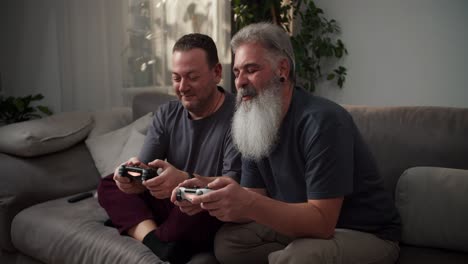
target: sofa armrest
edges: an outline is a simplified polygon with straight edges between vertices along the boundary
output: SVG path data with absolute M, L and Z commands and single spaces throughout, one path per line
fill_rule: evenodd
M 12 220 L 16 214 L 25 208 L 45 201 L 93 189 L 97 187 L 100 177 L 89 152 L 83 142 L 82 142 L 66 150 L 46 155 L 30 158 L 23 158 L 0 153 L 0 169 L 1 173 L 0 202 L 0 248 L 8 250 L 14 250 L 11 240 L 10 231 Z

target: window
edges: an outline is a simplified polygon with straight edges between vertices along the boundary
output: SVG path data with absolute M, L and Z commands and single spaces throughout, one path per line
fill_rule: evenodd
M 223 80 L 221 84 L 229 91 L 231 72 L 230 68 L 231 54 L 229 45 L 231 28 L 230 21 L 230 1 L 224 0 L 128 0 L 128 6 L 124 9 L 127 13 L 126 18 L 126 39 L 125 48 L 122 54 L 123 60 L 123 88 L 128 89 L 146 89 L 155 87 L 162 91 L 172 92 L 171 83 L 171 64 L 172 48 L 174 44 L 182 35 L 190 33 L 202 33 L 211 36 L 217 45 L 220 62 L 223 66 Z

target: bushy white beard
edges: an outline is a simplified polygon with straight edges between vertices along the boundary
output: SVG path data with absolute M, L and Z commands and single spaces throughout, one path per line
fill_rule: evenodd
M 278 132 L 281 120 L 282 106 L 279 81 L 274 78 L 262 92 L 250 100 L 246 101 L 242 101 L 242 95 L 246 93 L 250 94 L 255 93 L 252 86 L 240 90 L 237 96 L 237 109 L 233 117 L 232 130 L 232 134 L 234 143 L 245 159 L 259 160 L 268 155 L 279 137 Z

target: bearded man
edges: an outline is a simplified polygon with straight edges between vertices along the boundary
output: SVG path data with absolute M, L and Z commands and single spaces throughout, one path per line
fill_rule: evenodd
M 400 220 L 390 194 L 383 189 L 383 178 L 378 175 L 376 164 L 371 155 L 349 113 L 338 105 L 328 100 L 317 97 L 294 85 L 294 57 L 291 42 L 286 32 L 277 26 L 267 23 L 259 23 L 245 27 L 233 37 L 231 44 L 235 57 L 233 68 L 237 92 L 237 109 L 234 115 L 232 128 L 233 140 L 242 155 L 242 176 L 240 185 L 227 177 L 219 178 L 207 185 L 215 191 L 193 199 L 191 203 L 198 204 L 212 215 L 223 221 L 232 223 L 226 224 L 218 231 L 215 241 L 215 255 L 221 263 L 390 263 L 397 261 L 399 252 Z M 188 180 L 182 185 L 196 185 L 198 180 Z

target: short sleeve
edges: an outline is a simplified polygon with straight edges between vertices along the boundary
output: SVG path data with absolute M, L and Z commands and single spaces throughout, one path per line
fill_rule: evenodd
M 252 188 L 266 188 L 265 184 L 256 164 L 255 161 L 247 159 L 242 159 L 242 171 L 241 184 L 243 187 Z
M 305 160 L 305 178 L 307 189 L 307 195 L 308 199 L 319 199 L 332 198 L 344 196 L 352 192 L 353 188 L 353 171 L 354 167 L 353 138 L 353 130 L 350 128 L 342 120 L 339 122 L 330 121 L 329 125 L 318 126 L 318 129 L 314 129 L 314 133 L 306 133 L 310 136 L 305 136 L 303 141 Z

